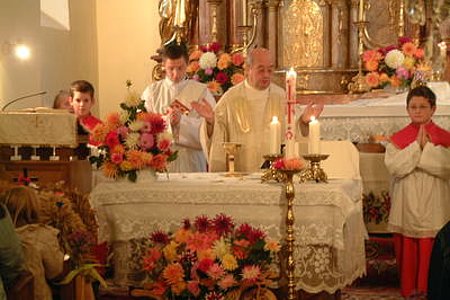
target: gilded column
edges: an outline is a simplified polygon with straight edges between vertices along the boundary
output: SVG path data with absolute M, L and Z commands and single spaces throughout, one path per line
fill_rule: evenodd
M 264 20 L 263 7 L 264 0 L 253 0 L 251 6 L 252 7 L 251 14 L 251 18 L 254 18 L 254 14 L 256 14 L 257 21 L 256 24 L 256 36 L 253 45 L 258 45 L 258 47 L 266 47 L 264 40 L 264 35 L 265 31 L 264 26 L 265 22 L 262 20 Z M 255 23 L 251 25 L 255 26 Z
M 279 64 L 277 60 L 277 52 L 278 41 L 277 36 L 278 24 L 278 8 L 281 0 L 267 0 L 266 5 L 268 8 L 268 16 L 266 24 L 267 34 L 267 47 L 271 52 L 272 56 L 272 60 L 275 64 L 277 67 Z
M 350 27 L 349 34 L 349 63 L 350 63 L 349 67 L 352 68 L 357 68 L 358 66 L 359 57 L 358 52 L 358 30 L 356 25 L 355 24 L 358 20 L 358 13 L 359 1 L 357 0 L 352 0 L 351 3 L 350 13 L 349 18 L 349 29 Z
M 228 0 L 230 1 L 226 1 L 226 7 L 227 13 L 226 11 L 227 19 L 226 17 L 227 27 L 227 45 L 232 49 L 236 49 L 239 45 L 239 40 L 238 35 L 237 28 L 240 24 L 237 13 L 239 11 L 238 7 L 239 3 L 239 1 L 235 0 Z
M 331 54 L 332 48 L 332 32 L 334 24 L 333 23 L 333 17 L 331 8 L 331 4 L 330 0 L 322 0 L 318 2 L 322 12 L 324 22 L 323 27 L 323 46 L 324 44 L 323 51 L 323 60 L 321 66 L 324 67 L 331 67 L 332 63 L 332 58 Z

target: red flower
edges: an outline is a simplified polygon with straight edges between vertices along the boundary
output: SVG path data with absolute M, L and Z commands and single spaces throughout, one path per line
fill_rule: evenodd
M 214 263 L 213 260 L 212 260 L 208 258 L 204 258 L 206 259 L 203 259 L 199 262 L 198 267 L 199 268 L 196 268 L 204 273 L 206 273 L 213 264 Z
M 218 214 L 212 221 L 214 228 L 216 232 L 219 236 L 225 235 L 232 232 L 233 228 L 234 228 L 234 224 L 231 218 L 232 217 L 227 216 L 224 214 Z
M 150 239 L 153 242 L 159 244 L 167 245 L 169 242 L 169 237 L 166 232 L 160 231 L 156 231 L 151 234 Z
M 208 218 L 209 217 L 202 215 L 195 218 L 194 224 L 195 226 L 199 232 L 206 232 L 209 228 L 211 226 L 211 222 Z
M 218 72 L 216 76 L 216 81 L 220 83 L 221 85 L 225 84 L 228 80 L 228 76 L 223 72 Z
M 108 133 L 105 140 L 106 145 L 111 149 L 115 146 L 119 144 L 121 144 L 120 143 L 117 132 L 116 131 L 112 131 Z
M 221 44 L 217 42 L 212 42 L 214 43 L 209 44 L 209 51 L 211 51 L 217 53 L 221 48 Z

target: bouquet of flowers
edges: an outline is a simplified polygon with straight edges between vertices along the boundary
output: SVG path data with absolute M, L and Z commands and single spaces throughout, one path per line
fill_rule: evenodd
M 214 43 L 204 46 L 199 47 L 201 48 L 190 53 L 187 71 L 188 75 L 193 79 L 206 84 L 213 95 L 220 96 L 232 86 L 236 85 L 244 80 L 244 70 L 243 72 L 244 58 L 242 53 L 236 52 L 238 53 L 231 54 L 221 51 L 221 46 L 217 43 Z
M 150 280 L 144 287 L 154 297 L 164 299 L 224 299 L 233 295 L 232 299 L 240 299 L 235 295 L 239 295 L 251 288 L 273 287 L 275 278 L 279 275 L 273 263 L 280 248 L 279 243 L 268 238 L 264 232 L 247 224 L 243 224 L 236 228 L 232 219 L 224 214 L 220 214 L 211 219 L 205 216 L 198 216 L 192 225 L 187 218 L 179 229 L 171 234 L 161 231 L 156 231 L 151 234 L 147 252 L 143 259 L 143 268 L 147 273 Z
M 368 72 L 366 75 L 366 83 L 372 88 L 383 88 L 390 85 L 396 88 L 409 88 L 416 75 L 416 80 L 425 81 L 424 75 L 430 68 L 424 62 L 424 49 L 417 47 L 410 38 L 403 37 L 398 40 L 398 45 L 392 45 L 384 48 L 368 50 L 363 53 L 363 60 L 365 68 Z
M 90 157 L 91 163 L 96 164 L 97 168 L 101 168 L 105 176 L 112 178 L 127 177 L 130 181 L 135 182 L 137 178 L 137 171 L 145 169 L 150 169 L 156 172 L 162 172 L 167 171 L 167 164 L 177 158 L 177 152 L 171 152 L 172 135 L 167 129 L 165 117 L 156 113 L 147 112 L 145 108 L 144 103 L 136 93 L 130 90 L 131 83 L 127 81 L 128 91 L 128 96 L 125 102 L 120 104 L 122 111 L 109 114 L 104 122 L 96 126 L 91 133 L 92 140 L 98 144 L 99 155 Z

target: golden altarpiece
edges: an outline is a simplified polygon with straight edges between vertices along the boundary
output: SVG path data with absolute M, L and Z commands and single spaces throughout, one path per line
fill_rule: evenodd
M 397 43 L 398 36 L 407 36 L 413 38 L 418 44 L 425 46 L 428 60 L 432 63 L 436 78 L 441 79 L 445 71 L 445 61 L 449 55 L 442 55 L 438 43 L 449 43 L 450 32 L 448 19 L 450 4 L 448 0 L 286 0 L 159 0 L 160 32 L 163 44 L 178 37 L 188 42 L 191 47 L 218 41 L 229 51 L 247 49 L 255 47 L 267 47 L 273 54 L 277 70 L 275 80 L 283 87 L 284 71 L 293 66 L 298 73 L 297 92 L 308 94 L 340 94 L 348 92 L 348 84 L 358 71 L 361 49 L 381 47 Z

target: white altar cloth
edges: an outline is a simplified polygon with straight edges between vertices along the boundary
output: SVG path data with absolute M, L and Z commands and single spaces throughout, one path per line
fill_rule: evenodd
M 100 241 L 122 242 L 117 249 L 115 282 L 125 283 L 127 275 L 127 248 L 122 244 L 133 238 L 147 237 L 155 229 L 169 230 L 178 227 L 183 219 L 205 214 L 212 217 L 219 213 L 224 213 L 233 217 L 237 224 L 247 222 L 267 231 L 270 236 L 280 240 L 284 239 L 286 206 L 282 185 L 275 183 L 260 184 L 260 174 L 253 174 L 240 178 L 232 178 L 212 173 L 195 174 L 170 174 L 170 180 L 161 174 L 156 182 L 143 181 L 135 184 L 124 181 L 118 182 L 100 182 L 91 193 L 91 203 L 98 213 Z M 362 217 L 361 192 L 362 188 L 360 179 L 333 179 L 327 184 L 296 184 L 295 214 L 296 262 L 297 287 L 313 294 L 322 290 L 332 293 L 346 286 L 365 273 L 365 261 L 364 242 L 366 232 Z

